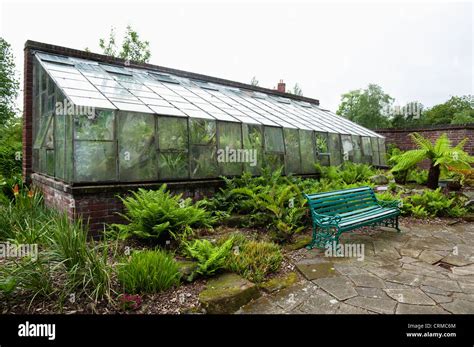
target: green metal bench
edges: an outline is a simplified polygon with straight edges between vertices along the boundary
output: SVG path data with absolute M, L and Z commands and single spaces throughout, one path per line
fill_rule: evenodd
M 381 201 L 377 199 L 372 188 L 368 187 L 355 188 L 312 194 L 304 194 L 307 200 L 311 212 L 313 227 L 313 233 L 312 242 L 306 247 L 311 250 L 313 247 L 324 248 L 329 244 L 338 243 L 341 234 L 364 226 L 376 226 L 380 225 L 394 228 L 399 231 L 398 217 L 400 214 L 400 201 Z

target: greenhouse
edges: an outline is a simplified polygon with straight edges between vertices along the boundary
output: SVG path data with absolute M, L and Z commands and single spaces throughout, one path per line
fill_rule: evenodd
M 315 161 L 325 165 L 338 165 L 347 160 L 381 166 L 385 165 L 385 141 L 384 137 L 320 107 L 316 100 L 243 84 L 149 65 L 103 63 L 92 54 L 90 59 L 48 52 L 32 51 L 32 172 L 72 185 L 94 184 L 112 182 L 150 182 L 199 180 L 240 175 L 246 170 L 257 176 L 265 166 L 275 170 L 282 166 L 285 174 L 310 175 L 315 173 Z

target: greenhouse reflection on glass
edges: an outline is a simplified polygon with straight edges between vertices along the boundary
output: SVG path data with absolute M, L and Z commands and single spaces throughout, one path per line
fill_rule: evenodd
M 376 133 L 322 108 L 310 99 L 257 88 L 241 84 L 239 88 L 219 82 L 149 69 L 105 64 L 94 61 L 36 52 L 33 67 L 33 171 L 73 184 L 117 182 L 142 182 L 210 179 L 222 176 L 237 176 L 247 171 L 257 176 L 265 166 L 274 169 L 283 168 L 283 174 L 315 174 L 315 162 L 325 166 L 339 165 L 346 161 L 385 166 L 385 139 Z

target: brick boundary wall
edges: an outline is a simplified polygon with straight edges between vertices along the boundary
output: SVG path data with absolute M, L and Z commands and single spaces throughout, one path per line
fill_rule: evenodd
M 163 183 L 137 184 L 128 184 L 96 186 L 72 186 L 40 174 L 32 173 L 32 184 L 43 193 L 45 205 L 50 208 L 61 211 L 66 213 L 71 220 L 82 218 L 83 221 L 89 223 L 89 230 L 92 236 L 99 236 L 104 229 L 105 224 L 126 222 L 118 213 L 124 213 L 124 208 L 119 196 L 126 196 L 131 191 L 135 191 L 139 188 L 156 189 Z M 191 198 L 196 201 L 205 197 L 211 196 L 224 184 L 224 180 L 213 180 L 211 181 L 169 182 L 166 183 L 169 190 L 174 194 L 182 193 L 184 198 Z
M 423 136 L 430 139 L 433 142 L 444 133 L 447 134 L 453 145 L 457 144 L 466 137 L 468 141 L 464 147 L 465 151 L 471 155 L 474 155 L 474 124 L 469 124 L 465 125 L 445 125 L 425 127 L 415 128 L 401 128 L 375 129 L 373 130 L 386 138 L 386 146 L 394 145 L 404 151 L 417 148 L 409 136 L 410 133 L 417 132 Z M 420 167 L 427 169 L 429 167 L 429 163 L 425 160 Z

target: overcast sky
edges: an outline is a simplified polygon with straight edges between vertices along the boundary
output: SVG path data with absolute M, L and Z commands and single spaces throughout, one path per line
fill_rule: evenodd
M 428 107 L 445 101 L 452 95 L 473 94 L 473 2 L 455 3 L 420 3 L 404 2 L 396 4 L 376 3 L 298 3 L 281 1 L 276 3 L 254 1 L 241 3 L 203 2 L 195 3 L 175 2 L 163 3 L 88 0 L 74 3 L 37 1 L 28 2 L 0 0 L 0 36 L 12 44 L 19 72 L 23 67 L 23 45 L 29 39 L 79 49 L 89 48 L 99 53 L 98 38 L 108 36 L 111 26 L 116 27 L 119 39 L 128 23 L 138 31 L 142 38 L 150 41 L 151 63 L 248 83 L 255 75 L 262 86 L 273 88 L 281 78 L 290 86 L 299 83 L 305 96 L 319 99 L 323 107 L 336 111 L 342 94 L 350 90 L 366 87 L 370 83 L 377 83 L 401 105 L 409 101 L 418 100 Z

